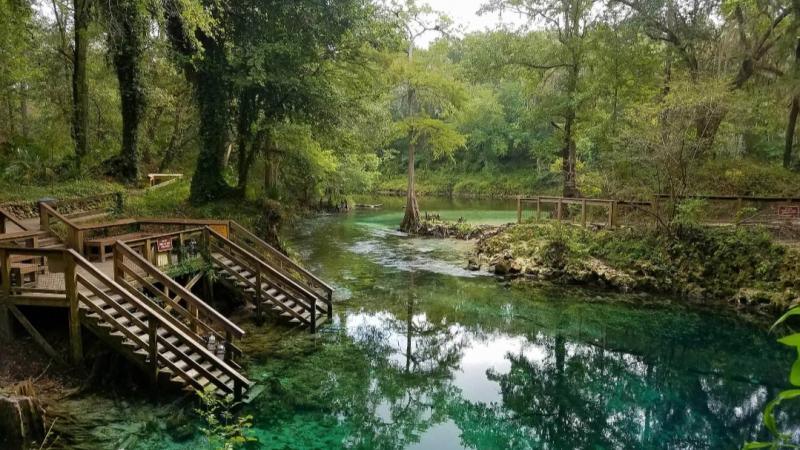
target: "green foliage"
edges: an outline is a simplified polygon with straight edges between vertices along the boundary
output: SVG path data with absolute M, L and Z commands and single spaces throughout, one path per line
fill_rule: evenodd
M 251 429 L 253 425 L 253 419 L 252 415 L 237 416 L 232 411 L 235 406 L 231 401 L 219 398 L 213 390 L 202 392 L 198 391 L 198 396 L 202 405 L 194 411 L 203 419 L 204 425 L 200 427 L 200 431 L 205 435 L 208 441 L 208 448 L 215 450 L 232 450 L 243 447 L 247 443 L 257 442 Z
M 708 208 L 708 202 L 701 199 L 688 199 L 680 202 L 676 207 L 676 213 L 673 222 L 682 225 L 695 226 L 701 223 Z
M 599 261 L 610 268 L 640 281 L 643 289 L 667 292 L 702 298 L 730 300 L 750 289 L 767 293 L 773 308 L 780 308 L 800 293 L 796 290 L 797 284 L 798 252 L 775 243 L 766 232 L 747 227 L 705 228 L 684 224 L 672 235 L 653 229 L 591 231 L 577 226 L 532 223 L 515 226 L 482 243 L 481 251 L 491 255 L 509 251 L 513 257 L 527 259 L 538 265 L 556 269 L 567 267 L 578 273 Z
M 100 180 L 83 179 L 69 181 L 50 184 L 33 184 L 27 185 L 0 180 L 0 202 L 17 201 L 29 201 L 33 202 L 46 197 L 60 199 L 65 199 L 85 197 L 107 194 L 124 190 L 123 186 L 119 184 Z
M 762 421 L 764 426 L 769 432 L 772 437 L 772 441 L 760 442 L 749 442 L 744 444 L 743 450 L 766 448 L 772 449 L 793 448 L 798 448 L 791 433 L 782 431 L 779 427 L 776 415 L 776 410 L 783 402 L 797 399 L 800 395 L 800 389 L 787 389 L 778 393 L 776 397 L 768 403 L 764 409 Z M 793 348 L 797 351 L 797 358 L 792 365 L 789 376 L 789 383 L 795 387 L 800 386 L 800 334 L 794 333 L 778 339 L 778 342 Z M 800 306 L 795 306 L 790 309 L 773 324 L 772 330 L 784 323 L 789 319 L 800 314 Z

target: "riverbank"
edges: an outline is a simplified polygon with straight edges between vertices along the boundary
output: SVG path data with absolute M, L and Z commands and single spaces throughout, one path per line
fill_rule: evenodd
M 523 224 L 506 227 L 479 240 L 475 252 L 468 265 L 473 270 L 483 269 L 506 278 L 606 288 L 622 292 L 646 292 L 675 295 L 688 302 L 707 304 L 727 304 L 737 309 L 772 316 L 778 314 L 800 299 L 800 251 L 774 242 L 766 232 L 752 228 L 724 228 L 682 227 L 670 234 L 652 229 L 626 229 L 594 231 L 575 226 L 556 224 Z

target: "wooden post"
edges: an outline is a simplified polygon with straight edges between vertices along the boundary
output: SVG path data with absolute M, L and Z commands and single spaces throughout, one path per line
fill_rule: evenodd
M 316 333 L 317 312 L 316 303 L 317 299 L 316 296 L 313 296 L 311 304 L 311 312 L 310 310 L 311 315 L 310 320 L 311 318 L 311 323 L 310 330 L 312 334 Z
M 154 260 L 153 259 L 153 253 L 151 247 L 151 243 L 153 242 L 149 239 L 147 239 L 144 246 L 143 251 L 143 257 L 150 263 L 154 265 L 156 265 Z
M 610 229 L 614 229 L 614 220 L 616 205 L 616 201 L 612 201 L 609 208 L 608 215 L 607 227 Z
M 333 310 L 332 301 L 332 291 L 329 291 L 327 296 L 328 302 L 328 308 L 327 315 L 329 320 L 332 319 L 332 308 Z
M 238 402 L 242 400 L 243 388 L 242 383 L 238 380 L 234 380 L 234 401 Z
M 587 203 L 586 198 L 582 199 L 581 208 L 581 218 L 582 226 L 586 228 L 586 223 L 587 213 L 586 209 Z
M 114 280 L 118 282 L 121 280 L 124 280 L 125 276 L 124 267 L 124 257 L 123 252 L 117 251 L 115 243 L 115 247 L 113 257 L 113 266 Z
M 224 362 L 228 362 L 232 360 L 232 348 L 233 338 L 229 330 L 226 330 L 226 334 L 225 337 L 226 341 L 225 343 L 225 347 Z
M 83 359 L 83 351 L 80 318 L 78 292 L 77 288 L 76 265 L 73 255 L 65 251 L 64 256 L 65 260 L 64 262 L 65 270 L 64 274 L 65 280 L 65 289 L 69 305 L 69 324 L 70 346 L 70 355 L 73 362 L 76 363 Z
M 49 231 L 49 216 L 47 212 L 44 207 L 44 202 L 39 201 L 38 205 L 40 222 L 40 229 L 43 231 Z
M 5 214 L 1 211 L 0 212 L 0 234 L 5 234 L 6 232 L 6 218 Z
M 11 319 L 7 304 L 11 302 L 9 298 L 10 292 L 10 256 L 7 250 L 0 248 L 0 268 L 2 271 L 0 275 L 2 283 L 2 290 L 0 293 L 0 342 L 10 342 L 13 338 L 13 331 Z
M 155 316 L 150 316 L 148 319 L 148 351 L 150 376 L 154 384 L 157 384 L 158 380 L 158 343 L 157 341 L 158 337 L 157 330 L 158 328 Z
M 522 223 L 522 200 L 521 196 L 517 196 L 517 222 L 518 224 Z
M 538 222 L 541 218 L 541 201 L 539 196 L 537 196 L 536 199 L 536 219 Z
M 178 261 L 179 263 L 183 261 L 184 260 L 185 248 L 185 239 L 184 234 L 182 231 L 179 235 L 179 242 Z
M 557 202 L 557 220 L 561 221 L 562 217 L 562 198 L 559 198 Z
M 261 287 L 262 285 L 261 270 L 257 270 L 256 275 L 256 291 L 255 295 L 257 323 L 260 323 L 262 316 L 262 301 L 263 303 L 262 295 L 262 291 Z

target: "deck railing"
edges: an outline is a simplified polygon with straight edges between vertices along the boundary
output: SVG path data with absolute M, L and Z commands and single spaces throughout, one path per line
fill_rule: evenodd
M 162 308 L 170 311 L 172 315 L 188 326 L 188 331 L 197 336 L 215 336 L 217 342 L 225 342 L 225 360 L 230 362 L 233 356 L 241 356 L 241 351 L 234 343 L 234 339 L 240 339 L 246 334 L 243 330 L 180 284 L 165 274 L 125 243 L 119 241 L 115 244 L 114 261 L 114 280 L 141 299 L 146 300 L 140 288 L 162 304 Z
M 0 207 L 0 234 L 4 234 L 8 232 L 9 227 L 8 226 L 9 223 L 15 225 L 19 230 L 17 231 L 28 231 L 28 228 L 18 220 L 15 216 L 4 209 Z
M 239 224 L 234 221 L 230 221 L 230 240 L 247 251 L 261 258 L 286 277 L 291 279 L 297 283 L 305 286 L 318 295 L 322 301 L 329 305 L 332 301 L 333 288 L 313 274 Z
M 118 333 L 146 353 L 149 371 L 156 382 L 160 367 L 168 368 L 173 374 L 198 390 L 204 387 L 198 380 L 198 373 L 221 391 L 241 397 L 243 388 L 250 383 L 235 368 L 229 356 L 238 350 L 232 344 L 226 353 L 227 361 L 217 357 L 208 350 L 202 338 L 182 321 L 131 286 L 126 286 L 113 280 L 73 249 L 56 249 L 0 247 L 0 312 L 7 314 L 6 308 L 18 305 L 53 306 L 68 306 L 69 312 L 70 355 L 75 362 L 83 358 L 83 347 L 81 335 L 81 308 L 96 315 L 111 327 L 108 333 Z M 221 325 L 229 341 L 243 336 L 244 332 L 169 278 L 164 276 L 158 279 L 176 296 L 170 298 L 173 312 L 187 311 L 180 304 L 188 304 L 197 311 L 193 325 L 204 329 L 206 321 Z M 43 288 L 34 277 L 26 278 L 29 273 L 35 274 L 56 273 L 61 275 L 59 286 Z M 154 273 L 160 273 L 134 251 L 120 243 L 119 254 L 134 260 L 140 265 Z M 33 271 L 21 271 L 28 266 L 32 266 Z M 120 282 L 127 283 L 124 277 L 119 277 Z M 223 374 L 230 380 L 230 385 L 223 378 Z M 120 271 L 126 273 L 124 266 Z
M 312 333 L 316 331 L 317 313 L 317 303 L 319 296 L 277 270 L 257 256 L 231 241 L 212 229 L 207 227 L 204 232 L 205 234 L 204 245 L 208 250 L 209 257 L 224 271 L 227 267 L 223 262 L 215 257 L 214 253 L 219 253 L 237 265 L 244 267 L 254 275 L 254 280 L 250 280 L 234 270 L 227 268 L 227 273 L 237 278 L 239 282 L 246 285 L 254 290 L 254 302 L 258 306 L 271 295 L 263 289 L 263 283 L 267 283 L 280 294 L 292 299 L 303 306 L 310 314 L 310 318 L 306 319 L 301 313 L 285 305 L 283 301 L 273 298 L 272 304 L 282 309 L 303 323 L 310 325 Z M 331 307 L 326 303 L 329 315 Z

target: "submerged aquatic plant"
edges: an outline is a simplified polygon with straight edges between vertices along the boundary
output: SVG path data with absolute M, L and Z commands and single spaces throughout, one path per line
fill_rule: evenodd
M 253 421 L 252 415 L 237 416 L 233 411 L 235 403 L 230 400 L 218 397 L 211 389 L 203 392 L 197 391 L 201 402 L 201 406 L 194 411 L 203 419 L 204 425 L 200 427 L 200 431 L 204 434 L 208 442 L 208 448 L 216 450 L 231 450 L 239 448 L 250 442 L 258 442 L 252 433 Z

